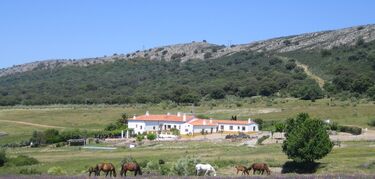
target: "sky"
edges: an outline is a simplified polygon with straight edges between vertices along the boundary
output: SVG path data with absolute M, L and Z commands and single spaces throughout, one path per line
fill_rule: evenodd
M 375 0 L 319 0 L 311 1 L 289 0 L 152 0 L 47 0 L 0 0 L 0 68 L 10 67 L 13 65 L 49 59 L 75 59 L 125 53 L 160 46 L 206 40 L 210 43 L 229 45 L 230 44 L 240 44 L 277 37 L 317 31 L 328 30 L 375 23 L 375 14 L 373 10 L 375 6 Z

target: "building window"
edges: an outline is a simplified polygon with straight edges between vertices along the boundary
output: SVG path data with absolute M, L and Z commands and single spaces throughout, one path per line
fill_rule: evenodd
M 253 128 L 253 131 L 257 130 L 256 129 L 255 125 Z
M 181 126 L 179 126 L 179 129 L 181 129 Z
M 169 130 L 171 127 L 171 125 L 166 126 L 168 127 Z
M 237 129 L 240 130 L 240 126 L 238 126 Z
M 229 126 L 229 129 L 232 130 L 233 130 L 233 126 Z
M 138 127 L 137 123 L 136 125 L 136 129 Z
M 153 130 L 157 129 L 155 128 L 157 127 L 153 126 Z
M 185 132 L 188 132 L 188 129 L 185 129 Z
M 242 131 L 245 131 L 246 129 L 247 128 L 243 126 L 242 129 Z
M 140 129 L 142 129 L 142 125 L 140 125 Z
M 174 126 L 175 130 L 177 127 L 175 124 Z
M 220 128 L 222 130 L 224 130 L 224 125 L 221 125 Z

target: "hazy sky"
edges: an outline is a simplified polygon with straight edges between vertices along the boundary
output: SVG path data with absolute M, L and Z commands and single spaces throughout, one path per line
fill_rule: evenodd
M 375 23 L 374 0 L 317 0 L 308 2 L 300 0 L 291 1 L 267 0 L 252 1 L 248 0 L 129 0 L 26 0 L 0 0 L 0 68 L 7 67 L 18 64 L 40 60 L 63 58 L 73 58 L 92 57 L 130 52 L 139 49 L 171 44 L 205 40 L 211 43 L 224 44 L 237 44 L 281 36 L 367 24 Z

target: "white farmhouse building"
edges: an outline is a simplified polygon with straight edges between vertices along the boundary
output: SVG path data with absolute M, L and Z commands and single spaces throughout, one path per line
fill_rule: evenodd
M 205 133 L 228 132 L 243 132 L 245 133 L 258 131 L 258 125 L 250 119 L 246 121 L 240 120 L 237 121 L 229 120 L 201 119 L 191 115 L 187 115 L 183 113 L 178 112 L 177 115 L 165 114 L 167 115 L 150 115 L 148 111 L 146 114 L 141 116 L 135 116 L 128 120 L 128 128 L 133 129 L 136 134 L 147 133 L 155 133 L 161 131 L 169 131 L 174 128 L 179 130 L 181 134 L 192 134 L 204 132 Z

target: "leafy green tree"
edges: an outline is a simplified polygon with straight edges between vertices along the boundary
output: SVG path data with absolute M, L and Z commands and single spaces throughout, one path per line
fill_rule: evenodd
M 361 77 L 353 82 L 352 87 L 352 91 L 360 93 L 363 93 L 367 91 L 369 87 L 370 87 L 374 84 L 373 83 L 368 77 L 362 76 Z
M 284 132 L 285 128 L 285 124 L 280 122 L 278 123 L 276 123 L 275 126 L 275 132 Z
M 32 136 L 30 140 L 30 142 L 32 142 L 34 146 L 38 146 L 46 143 L 46 140 L 45 133 L 40 131 L 33 131 Z
M 44 131 L 44 134 L 46 141 L 47 144 L 51 144 L 55 143 L 60 142 L 62 141 L 60 135 L 59 136 L 59 131 L 55 129 L 46 129 L 48 130 Z
M 325 124 L 320 120 L 315 119 L 311 119 L 307 113 L 301 113 L 294 119 L 288 119 L 286 126 L 286 139 L 283 144 L 282 148 L 284 153 L 288 155 L 288 158 L 292 159 L 296 162 L 313 162 L 324 157 L 332 150 L 333 146 L 332 142 L 330 141 L 329 136 L 326 130 Z
M 368 96 L 372 98 L 374 101 L 375 99 L 375 86 L 371 86 L 373 87 L 370 87 L 367 91 Z
M 127 113 L 122 113 L 121 116 L 121 118 L 117 120 L 116 125 L 119 127 L 117 128 L 121 128 L 127 125 L 128 123 L 128 117 Z
M 246 87 L 240 90 L 240 94 L 239 92 L 240 97 L 249 97 L 256 96 L 257 94 L 257 90 L 253 87 L 247 86 L 249 87 Z
M 225 97 L 225 93 L 224 90 L 220 89 L 215 89 L 210 93 L 210 97 L 214 99 L 223 99 Z

